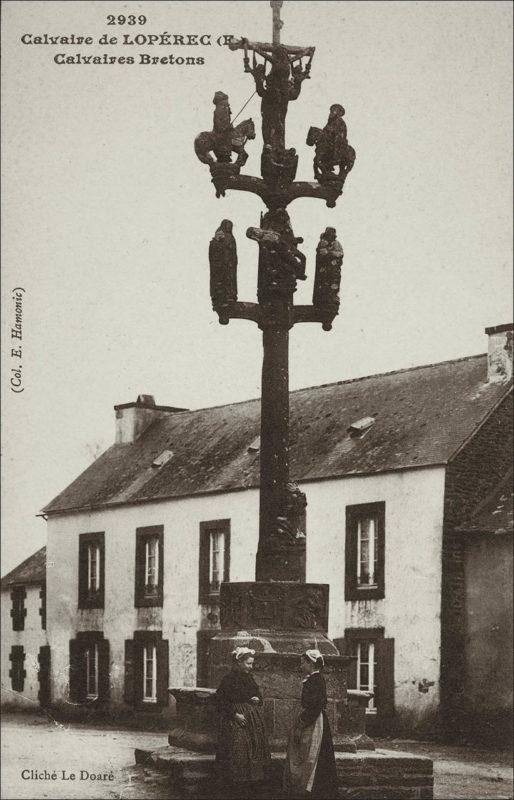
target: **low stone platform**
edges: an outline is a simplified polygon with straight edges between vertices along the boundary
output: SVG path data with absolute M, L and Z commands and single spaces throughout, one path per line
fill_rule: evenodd
M 346 800 L 433 800 L 433 762 L 426 757 L 386 750 L 376 750 L 353 753 L 335 753 L 339 780 L 339 799 Z M 198 753 L 178 747 L 165 746 L 154 751 L 135 749 L 135 762 L 168 772 L 185 799 L 198 800 L 220 800 L 229 796 L 225 788 L 217 784 L 215 774 L 215 755 L 208 753 Z M 252 793 L 246 792 L 247 800 L 278 800 L 283 797 L 281 785 L 285 757 L 283 753 L 273 753 L 270 780 L 265 786 L 257 787 Z

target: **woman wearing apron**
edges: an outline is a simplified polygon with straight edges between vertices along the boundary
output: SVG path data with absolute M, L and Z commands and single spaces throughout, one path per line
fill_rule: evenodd
M 292 797 L 308 797 L 332 800 L 338 796 L 336 767 L 331 730 L 325 709 L 327 700 L 325 681 L 322 672 L 324 663 L 320 650 L 312 649 L 305 652 L 301 657 L 301 664 L 304 675 L 301 699 L 301 710 L 297 717 L 289 738 L 284 775 L 284 791 Z

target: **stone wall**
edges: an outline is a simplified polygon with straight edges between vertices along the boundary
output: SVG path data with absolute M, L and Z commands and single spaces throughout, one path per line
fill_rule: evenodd
M 499 405 L 474 436 L 451 460 L 446 471 L 443 540 L 441 615 L 441 708 L 444 727 L 448 733 L 466 727 L 462 718 L 464 683 L 463 666 L 465 662 L 465 597 L 464 542 L 462 534 L 456 533 L 453 529 L 464 522 L 478 503 L 490 493 L 504 476 L 512 462 L 512 399 L 510 393 Z
M 339 798 L 350 800 L 433 800 L 433 764 L 430 758 L 393 751 L 380 750 L 371 752 L 345 753 L 335 753 L 338 778 Z M 220 800 L 228 795 L 225 787 L 218 787 L 214 779 L 215 773 L 214 754 L 198 753 L 172 747 L 164 747 L 155 751 L 135 750 L 136 763 L 153 766 L 171 776 L 175 787 L 180 787 L 181 797 L 197 800 Z M 245 796 L 250 800 L 275 800 L 283 796 L 282 781 L 285 760 L 284 754 L 273 753 L 269 780 L 264 786 L 248 787 Z
M 511 533 L 498 534 L 464 534 L 465 610 L 465 650 L 464 693 L 467 727 L 473 731 L 474 738 L 486 741 L 512 741 L 513 683 L 513 620 L 512 616 L 513 596 L 513 541 Z

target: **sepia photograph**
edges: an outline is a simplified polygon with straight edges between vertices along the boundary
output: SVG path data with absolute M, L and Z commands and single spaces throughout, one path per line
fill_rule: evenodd
M 513 796 L 513 440 L 512 119 L 513 5 L 503 0 L 6 0 L 2 1 L 2 277 L 1 794 L 2 800 L 287 800 L 510 800 Z

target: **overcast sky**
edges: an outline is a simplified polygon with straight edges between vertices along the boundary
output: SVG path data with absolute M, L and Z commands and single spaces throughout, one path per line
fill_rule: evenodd
M 254 92 L 251 76 L 243 74 L 242 55 L 215 44 L 222 33 L 269 41 L 272 30 L 269 2 L 182 2 L 10 2 L 3 5 L 3 479 L 3 574 L 45 542 L 45 523 L 35 514 L 91 463 L 93 449 L 111 445 L 114 434 L 114 404 L 134 401 L 139 393 L 153 394 L 158 403 L 195 408 L 251 398 L 260 395 L 261 333 L 251 322 L 235 321 L 222 328 L 209 304 L 208 243 L 222 218 L 232 218 L 238 242 L 240 300 L 255 300 L 257 247 L 243 235 L 249 225 L 258 225 L 262 202 L 254 195 L 232 192 L 216 200 L 208 169 L 195 158 L 192 143 L 197 132 L 211 129 L 214 91 L 225 90 L 235 114 Z M 330 334 L 313 325 L 296 326 L 291 337 L 291 389 L 485 352 L 484 327 L 511 321 L 511 177 L 512 5 L 506 2 L 306 2 L 284 2 L 282 42 L 316 47 L 310 78 L 288 112 L 286 142 L 300 152 L 298 179 L 312 180 L 312 150 L 304 144 L 309 126 L 324 126 L 332 102 L 345 105 L 349 139 L 358 157 L 335 210 L 315 199 L 301 199 L 289 206 L 295 234 L 304 237 L 309 279 L 297 291 L 296 302 L 310 302 L 316 242 L 327 224 L 336 228 L 345 253 L 340 313 Z M 68 45 L 22 44 L 21 36 L 122 35 L 163 34 L 210 34 L 212 46 Z M 10 371 L 19 361 L 11 356 L 12 289 L 23 286 L 23 393 L 10 392 Z M 54 55 L 104 54 L 135 57 L 135 65 L 55 64 Z M 258 175 L 261 146 L 259 100 L 255 95 L 239 119 L 252 116 L 259 131 L 244 172 Z M 204 65 L 139 65 L 139 54 L 204 57 Z M 147 16 L 143 26 L 107 26 L 107 13 Z

